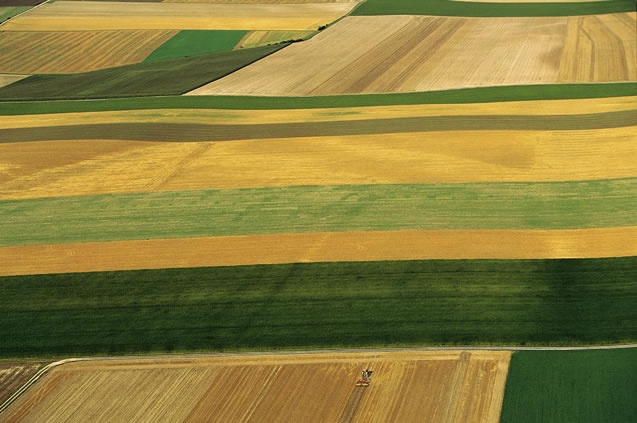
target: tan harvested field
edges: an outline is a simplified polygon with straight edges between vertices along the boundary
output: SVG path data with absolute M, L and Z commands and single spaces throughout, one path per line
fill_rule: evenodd
M 290 40 L 303 39 L 310 36 L 316 32 L 314 31 L 250 31 L 243 37 L 235 47 L 235 49 L 242 48 L 248 48 L 261 46 Z
M 5 263 L 0 269 L 0 276 L 101 271 L 222 266 L 311 262 L 453 259 L 531 259 L 620 257 L 637 255 L 637 244 L 626 241 L 637 238 L 637 227 L 560 230 L 414 230 L 392 231 L 305 233 L 142 240 L 0 247 L 0 261 Z
M 485 86 L 544 84 L 564 82 L 612 82 L 637 80 L 635 24 L 636 12 L 594 16 L 562 17 L 479 18 L 413 16 L 350 16 L 308 41 L 295 44 L 233 74 L 192 91 L 191 94 L 290 95 L 320 95 L 356 93 L 411 92 Z
M 0 405 L 6 400 L 34 375 L 44 364 L 40 362 L 26 362 L 20 363 L 4 362 L 0 362 Z
M 184 422 L 336 422 L 348 416 L 344 421 L 363 422 L 416 421 L 496 423 L 499 419 L 510 356 L 509 352 L 487 351 L 320 353 L 310 354 L 227 356 L 196 358 L 110 360 L 70 363 L 56 368 L 8 409 L 5 422 L 36 422 L 45 420 L 52 423 L 73 420 L 95 420 L 153 422 L 157 421 Z M 368 367 L 374 371 L 372 385 L 367 388 L 356 388 L 354 384 L 362 369 Z
M 22 32 L 0 31 L 0 72 L 23 73 L 61 73 L 82 72 L 141 62 L 157 48 L 177 33 L 177 31 L 166 31 L 131 30 L 127 31 L 73 31 L 51 32 Z
M 53 3 L 48 3 L 10 21 L 2 26 L 3 31 L 44 31 L 151 30 L 179 30 L 183 29 L 202 30 L 314 30 L 341 17 L 350 11 L 357 3 L 283 4 L 217 4 L 195 3 L 120 2 L 98 2 L 57 1 Z
M 0 74 L 0 87 L 2 87 L 11 84 L 27 77 L 31 75 L 26 75 L 4 74 Z
M 637 176 L 637 149 L 634 127 L 600 130 L 564 131 L 443 131 L 437 132 L 249 140 L 222 142 L 144 142 L 99 140 L 51 141 L 0 144 L 0 199 L 20 199 L 55 196 L 193 189 L 389 183 L 559 181 L 609 179 Z

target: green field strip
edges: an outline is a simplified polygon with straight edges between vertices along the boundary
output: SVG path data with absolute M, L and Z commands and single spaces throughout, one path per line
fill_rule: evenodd
M 637 348 L 579 351 L 526 351 L 514 353 L 510 364 L 500 423 L 545 423 L 562 422 L 595 423 L 603 422 L 624 423 L 634 421 L 637 416 L 637 384 L 634 379 L 637 374 Z M 632 322 L 636 321 L 633 314 Z
M 17 15 L 31 8 L 31 6 L 14 6 L 10 7 L 0 7 L 0 23 Z
M 97 98 L 167 95 L 179 95 L 224 76 L 250 64 L 288 45 L 283 43 L 277 45 L 267 46 L 194 56 L 183 58 L 146 63 L 141 63 L 81 73 L 57 75 L 35 75 L 4 87 L 0 88 L 0 100 L 15 99 L 59 99 L 78 98 L 82 99 Z
M 9 277 L 0 278 L 0 309 L 4 313 L 0 323 L 0 356 L 106 354 L 180 351 L 333 347 L 361 347 L 410 345 L 545 344 L 558 345 L 633 342 L 637 339 L 637 257 L 576 260 L 450 260 L 296 264 L 128 271 Z
M 471 88 L 439 91 L 406 93 L 300 97 L 228 96 L 168 96 L 118 99 L 97 99 L 89 102 L 81 100 L 31 101 L 4 101 L 0 89 L 0 115 L 41 114 L 53 113 L 153 109 L 188 109 L 192 108 L 250 110 L 325 108 L 428 104 L 456 104 L 540 100 L 599 98 L 637 95 L 637 83 L 555 84 Z
M 208 31 L 196 30 L 182 30 L 150 54 L 145 60 L 145 62 L 153 62 L 157 61 L 211 53 L 225 52 L 232 51 L 238 42 L 246 35 L 248 31 L 232 30 L 212 30 Z
M 449 0 L 366 0 L 353 11 L 351 15 L 425 15 L 448 16 L 493 17 L 521 17 L 544 16 L 566 16 L 635 12 L 635 0 L 622 0 L 587 2 L 567 2 L 563 3 L 555 2 L 527 3 L 520 2 L 516 3 L 490 3 L 486 0 L 482 3 L 472 2 L 464 2 Z
M 309 232 L 378 231 L 409 229 L 431 230 L 452 229 L 568 229 L 637 226 L 637 178 L 630 179 L 537 183 L 503 183 L 359 185 L 203 190 L 66 197 L 0 201 L 0 246 L 98 241 Z
M 135 123 L 108 123 L 38 127 L 11 128 L 0 131 L 0 143 L 83 139 L 111 139 L 145 141 L 196 142 L 205 141 L 224 141 L 296 137 L 316 137 L 440 131 L 499 130 L 530 130 L 537 131 L 560 130 L 573 131 L 637 126 L 637 109 L 631 110 L 592 114 L 564 115 L 519 115 L 429 116 L 341 121 L 244 124 L 210 124 L 145 122 Z

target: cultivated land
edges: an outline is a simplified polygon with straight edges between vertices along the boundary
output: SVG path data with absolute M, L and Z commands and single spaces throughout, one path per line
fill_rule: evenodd
M 0 363 L 0 404 L 7 400 L 10 395 L 17 390 L 33 376 L 44 364 L 40 362 L 22 362 L 1 360 Z
M 318 262 L 453 259 L 528 259 L 591 258 L 637 256 L 637 245 L 625 241 L 637 238 L 637 227 L 617 227 L 615 228 L 560 230 L 460 230 L 337 232 L 204 237 L 169 239 L 27 245 L 0 248 L 0 261 L 5 263 L 0 270 L 0 276 L 103 271 L 267 264 Z
M 630 342 L 637 338 L 636 306 L 637 257 L 564 260 L 444 260 L 317 263 L 82 273 L 4 277 L 0 279 L 0 308 L 6 312 L 0 323 L 0 357 L 59 356 L 214 350 L 253 350 L 414 345 L 541 345 L 598 344 Z
M 248 48 L 291 40 L 307 39 L 315 33 L 315 31 L 250 31 L 238 42 L 235 48 Z
M 327 95 L 351 93 L 372 93 L 441 90 L 468 87 L 526 84 L 632 81 L 637 80 L 637 44 L 635 40 L 635 13 L 575 17 L 479 18 L 406 16 L 348 17 L 304 43 L 296 44 L 249 67 L 242 69 L 223 79 L 194 90 L 189 94 L 282 95 Z M 502 38 L 501 33 L 513 34 Z
M 321 422 L 338 420 L 368 422 L 399 421 L 466 421 L 490 423 L 498 423 L 510 355 L 506 352 L 425 352 L 302 354 L 255 356 L 224 356 L 203 358 L 96 361 L 66 364 L 51 371 L 40 384 L 25 395 L 6 412 L 6 422 L 37 421 L 45 418 L 51 423 L 85 418 L 148 422 L 164 419 L 188 422 L 288 421 Z M 365 366 L 375 371 L 370 388 L 355 388 L 354 383 Z
M 637 414 L 637 404 L 633 400 L 637 392 L 635 377 L 637 373 L 637 348 L 604 351 L 518 352 L 514 353 L 508 378 L 501 423 L 533 423 L 573 421 L 584 423 L 610 422 L 619 423 L 632 421 Z
M 184 29 L 199 30 L 316 30 L 319 26 L 328 24 L 349 12 L 358 3 L 284 4 L 231 4 L 128 2 L 95 2 L 57 1 L 42 6 L 8 22 L 1 27 L 3 31 L 133 30 L 180 30 Z
M 177 33 L 176 31 L 162 31 L 130 30 L 128 31 L 71 31 L 49 32 L 22 32 L 0 31 L 0 72 L 33 74 L 38 73 L 62 73 L 81 72 L 141 62 L 157 48 Z
M 1 201 L 0 218 L 6 225 L 0 236 L 1 246 L 76 242 L 290 233 L 364 231 L 479 229 L 561 229 L 606 228 L 637 225 L 634 196 L 636 179 L 626 179 L 579 182 L 521 183 L 415 184 L 322 186 L 143 193 Z M 519 192 L 525 192 L 525 198 L 520 198 Z
M 25 78 L 29 76 L 30 75 L 22 75 L 4 74 L 0 74 L 0 87 L 8 85 L 18 81 Z

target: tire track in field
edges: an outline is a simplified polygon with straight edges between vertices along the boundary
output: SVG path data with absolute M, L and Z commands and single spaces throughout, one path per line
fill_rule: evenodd
M 341 417 L 339 421 L 341 423 L 349 423 L 353 421 L 363 399 L 365 392 L 367 388 L 355 388 L 350 396 L 346 406 Z
M 444 131 L 493 130 L 585 130 L 637 126 L 637 113 L 633 110 L 596 114 L 538 116 L 516 115 L 482 116 L 429 116 L 383 119 L 341 121 L 262 124 L 186 124 L 176 123 L 118 123 L 88 124 L 69 126 L 59 126 L 15 128 L 7 129 L 0 132 L 0 143 L 86 139 L 111 139 L 145 141 L 190 142 L 280 138 L 361 135 L 414 132 Z

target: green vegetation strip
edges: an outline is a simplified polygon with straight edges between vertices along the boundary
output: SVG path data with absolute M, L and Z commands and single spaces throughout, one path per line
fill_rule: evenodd
M 637 349 L 579 351 L 527 351 L 514 353 L 509 371 L 500 423 L 545 423 L 562 422 L 595 423 L 603 422 L 622 423 L 634 421 L 637 416 L 637 384 L 634 379 L 637 374 Z M 635 315 L 629 321 L 634 330 Z
M 162 45 L 146 58 L 145 62 L 153 62 L 163 60 L 186 57 L 196 55 L 232 51 L 237 44 L 245 35 L 249 31 L 213 30 L 209 31 L 191 30 L 183 30 Z
M 482 3 L 472 2 L 463 2 L 451 0 L 367 0 L 353 11 L 352 15 L 428 15 L 451 16 L 500 17 L 565 16 L 631 12 L 635 11 L 635 0 L 620 0 L 589 2 L 567 2 L 563 3 L 555 2 L 527 3 L 522 2 L 514 3 L 490 3 L 486 0 Z
M 564 260 L 465 260 L 329 263 L 153 270 L 10 277 L 0 278 L 0 356 L 107 354 L 182 351 L 291 348 L 393 346 L 399 345 L 554 344 L 613 343 L 637 340 L 637 257 L 616 259 Z
M 2 224 L 0 242 L 1 246 L 96 241 L 281 233 L 418 229 L 550 229 L 617 227 L 637 225 L 637 178 L 576 182 L 530 183 L 497 183 L 312 186 L 139 193 L 0 201 L 0 220 Z
M 0 88 L 0 100 L 15 99 L 61 99 L 78 98 L 82 99 L 99 98 L 165 95 L 179 95 L 226 75 L 252 63 L 286 46 L 287 44 L 275 45 L 188 57 L 162 61 L 129 65 L 82 73 L 59 75 L 35 75 L 4 87 Z
M 17 128 L 7 129 L 0 132 L 0 143 L 55 140 L 90 139 L 112 139 L 146 141 L 171 141 L 186 142 L 209 141 L 223 141 L 295 137 L 318 137 L 436 131 L 487 130 L 585 130 L 637 126 L 637 110 L 592 114 L 537 116 L 514 115 L 460 116 L 428 116 L 365 120 L 279 123 L 271 124 L 208 124 L 143 122 L 137 123 L 110 123 Z
M 555 84 L 472 88 L 442 91 L 389 94 L 372 94 L 308 97 L 213 96 L 170 96 L 95 100 L 90 102 L 78 100 L 38 101 L 3 101 L 3 92 L 0 88 L 0 115 L 41 114 L 53 113 L 153 109 L 186 109 L 190 108 L 255 110 L 278 109 L 329 108 L 398 105 L 431 104 L 454 104 L 540 100 L 599 98 L 637 95 L 637 83 L 623 83 L 581 84 Z
M 30 6 L 14 6 L 12 7 L 0 7 L 0 22 L 2 22 L 11 18 L 31 8 Z

